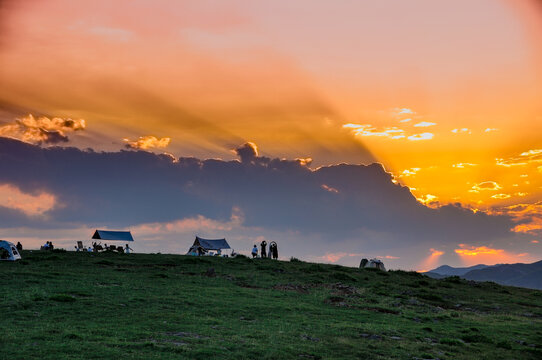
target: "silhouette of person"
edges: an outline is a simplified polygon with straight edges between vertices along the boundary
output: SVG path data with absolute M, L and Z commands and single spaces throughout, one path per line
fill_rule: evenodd
M 251 254 L 252 252 L 252 257 L 255 258 L 257 257 L 258 253 L 258 249 L 256 243 L 253 248 Z
M 260 245 L 261 245 L 261 257 L 263 258 L 267 257 L 267 253 L 266 250 L 267 246 L 267 242 L 264 240 L 263 240 Z
M 20 253 L 23 249 L 23 247 L 21 243 L 19 242 L 17 242 L 16 247 L 16 248 Z
M 271 249 L 272 254 L 272 258 L 276 260 L 278 259 L 278 247 L 276 243 L 276 242 L 273 241 L 271 244 L 272 246 L 272 251 Z

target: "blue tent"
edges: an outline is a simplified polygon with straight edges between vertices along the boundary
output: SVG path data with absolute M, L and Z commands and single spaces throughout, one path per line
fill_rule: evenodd
M 130 231 L 120 231 L 100 230 L 96 230 L 92 238 L 93 239 L 105 240 L 112 241 L 134 241 L 134 240 Z

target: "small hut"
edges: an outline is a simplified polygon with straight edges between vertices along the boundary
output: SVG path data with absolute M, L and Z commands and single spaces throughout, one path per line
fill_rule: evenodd
M 190 248 L 187 253 L 189 255 L 203 255 L 208 253 L 211 251 L 216 251 L 216 254 L 220 255 L 222 250 L 231 249 L 231 248 L 225 238 L 221 239 L 204 239 L 196 236 L 195 240 L 193 244 Z

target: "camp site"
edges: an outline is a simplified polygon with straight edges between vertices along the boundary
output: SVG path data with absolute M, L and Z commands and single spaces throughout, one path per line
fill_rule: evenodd
M 196 235 L 194 240 L 185 239 L 186 255 L 132 253 L 128 255 L 117 248 L 128 245 L 137 249 L 138 235 L 125 230 L 96 230 L 80 247 L 92 251 L 66 251 L 57 245 L 51 250 L 24 249 L 20 256 L 12 242 L 0 241 L 0 247 L 6 254 L 0 263 L 3 304 L 9 315 L 0 319 L 3 332 L 1 358 L 79 359 L 98 358 L 167 359 L 256 359 L 355 359 L 364 358 L 387 359 L 463 359 L 506 358 L 539 359 L 541 354 L 540 341 L 540 291 L 503 286 L 492 283 L 475 283 L 455 277 L 437 280 L 419 273 L 385 269 L 380 259 L 362 259 L 359 268 L 307 262 L 293 258 L 276 261 L 269 258 L 235 254 L 226 238 L 208 239 Z

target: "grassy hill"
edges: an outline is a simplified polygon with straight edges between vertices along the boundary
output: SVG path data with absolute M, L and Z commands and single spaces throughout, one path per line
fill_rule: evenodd
M 24 251 L 23 260 L 16 263 L 0 262 L 0 293 L 2 306 L 0 348 L 0 359 L 183 359 L 361 359 L 542 359 L 542 291 L 500 286 L 493 283 L 477 283 L 453 277 L 438 281 L 413 272 L 363 270 L 332 265 L 239 258 L 233 259 L 171 255 L 135 254 L 128 255 L 61 252 L 49 253 Z

